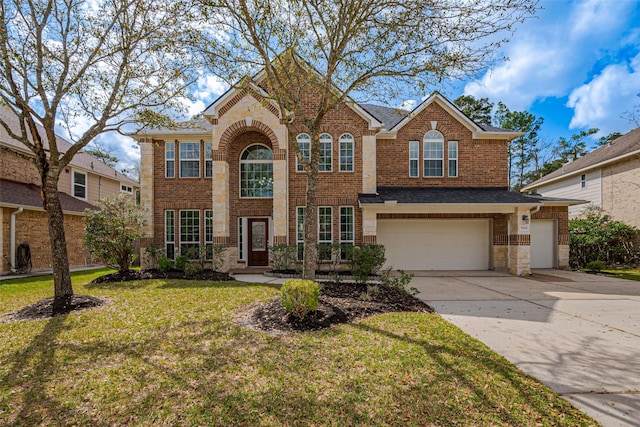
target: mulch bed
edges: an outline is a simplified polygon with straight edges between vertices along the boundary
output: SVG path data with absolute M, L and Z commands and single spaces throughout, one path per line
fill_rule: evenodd
M 260 330 L 273 334 L 281 334 L 290 332 L 319 330 L 335 325 L 359 320 L 377 314 L 403 311 L 429 313 L 434 311 L 430 306 L 411 295 L 394 288 L 381 285 L 377 285 L 377 291 L 370 293 L 366 297 L 367 285 L 351 283 L 321 282 L 320 287 L 320 294 L 318 308 L 301 320 L 291 315 L 280 305 L 280 297 L 264 304 L 254 304 L 239 310 L 236 314 L 236 321 L 241 325 Z
M 44 319 L 54 317 L 53 310 L 53 306 L 54 298 L 52 297 L 40 301 L 24 308 L 15 313 L 10 314 L 6 316 L 6 321 L 33 320 Z M 67 307 L 67 312 L 57 314 L 65 314 L 74 311 L 78 311 L 101 306 L 106 304 L 106 300 L 88 295 L 73 295 Z
M 227 273 L 223 273 L 210 270 L 205 270 L 199 273 L 188 275 L 183 271 L 175 270 L 160 271 L 152 268 L 152 270 L 132 270 L 125 272 L 117 272 L 97 278 L 90 283 L 95 284 L 112 283 L 150 279 L 174 279 L 197 280 L 224 281 L 229 281 L 234 279 Z

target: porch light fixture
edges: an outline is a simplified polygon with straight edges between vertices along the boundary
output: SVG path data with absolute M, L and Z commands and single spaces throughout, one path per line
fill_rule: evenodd
M 529 216 L 525 214 L 523 215 L 522 216 L 522 220 L 526 223 L 528 224 L 529 222 Z

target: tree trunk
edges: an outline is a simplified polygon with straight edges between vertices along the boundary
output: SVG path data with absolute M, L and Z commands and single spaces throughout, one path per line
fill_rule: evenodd
M 57 178 L 54 174 L 48 173 L 45 178 L 43 187 L 44 199 L 44 208 L 47 214 L 49 237 L 51 249 L 52 262 L 54 282 L 54 293 L 53 314 L 58 314 L 68 312 L 73 294 L 73 290 L 70 277 L 68 256 L 64 228 L 64 220 L 63 213 L 57 189 Z
M 317 266 L 317 235 L 318 231 L 317 218 L 317 204 L 316 195 L 317 191 L 318 169 L 316 165 L 307 175 L 306 201 L 305 210 L 304 232 L 303 271 L 303 278 L 311 280 L 315 280 L 315 273 Z

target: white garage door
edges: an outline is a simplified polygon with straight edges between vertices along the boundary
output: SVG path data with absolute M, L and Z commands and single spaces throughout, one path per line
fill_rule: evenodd
M 395 269 L 414 270 L 485 270 L 489 268 L 490 256 L 490 220 L 463 219 L 459 220 L 441 220 L 421 219 L 399 220 L 377 220 L 377 242 L 385 246 L 385 252 L 387 260 L 387 266 L 391 266 Z
M 555 220 L 532 220 L 530 229 L 531 239 L 531 268 L 551 268 L 555 267 Z

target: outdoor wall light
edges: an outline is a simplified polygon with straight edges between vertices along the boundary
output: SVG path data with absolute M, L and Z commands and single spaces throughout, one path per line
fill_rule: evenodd
M 529 222 L 529 216 L 525 214 L 526 215 L 522 215 L 522 220 L 526 223 L 528 224 Z

